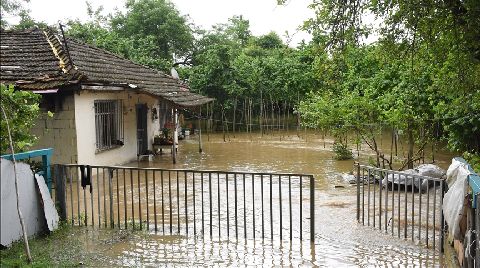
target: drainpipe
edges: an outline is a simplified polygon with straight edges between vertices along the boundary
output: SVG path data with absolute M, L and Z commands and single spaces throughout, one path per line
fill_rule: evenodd
M 178 124 L 178 113 L 176 107 L 175 109 L 173 109 L 174 118 L 174 122 L 173 141 L 173 146 L 172 150 L 173 164 L 176 164 L 177 142 L 178 144 L 178 130 L 177 132 Z

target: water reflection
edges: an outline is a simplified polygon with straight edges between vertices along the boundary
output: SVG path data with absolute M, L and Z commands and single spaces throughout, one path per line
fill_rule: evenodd
M 91 244 L 91 249 L 111 255 L 108 266 L 132 266 L 153 267 L 164 266 L 185 267 L 202 266 L 209 267 L 213 266 L 232 267 L 246 266 L 250 267 L 255 266 L 267 267 L 276 266 L 307 267 L 411 267 L 431 267 L 442 266 L 439 256 L 428 250 L 401 243 L 395 243 L 388 245 L 375 243 L 359 243 L 353 240 L 338 240 L 326 237 L 320 236 L 316 243 L 302 242 L 298 240 L 290 241 L 253 240 L 233 241 L 202 239 L 193 237 L 189 238 L 178 236 L 163 236 L 136 232 L 127 234 L 121 239 L 114 241 L 109 241 L 111 237 L 119 236 L 118 231 L 104 230 L 100 232 L 92 230 L 89 233 L 89 239 L 98 241 L 94 248 Z
M 228 142 L 224 142 L 221 135 L 210 135 L 210 141 L 204 141 L 204 153 L 199 155 L 197 141 L 193 138 L 181 142 L 176 166 L 172 166 L 170 154 L 158 155 L 153 162 L 137 162 L 126 164 L 129 166 L 221 170 L 249 172 L 274 172 L 307 173 L 313 174 L 316 179 L 316 229 L 317 236 L 314 245 L 307 240 L 288 239 L 288 230 L 284 229 L 284 239 L 248 239 L 239 234 L 239 239 L 222 237 L 161 235 L 152 231 L 147 235 L 140 233 L 129 234 L 127 239 L 116 241 L 106 253 L 112 257 L 112 265 L 121 266 L 286 266 L 324 267 L 371 266 L 399 267 L 424 266 L 442 266 L 441 259 L 435 251 L 418 246 L 403 240 L 357 224 L 355 218 L 355 188 L 348 185 L 338 174 L 352 171 L 353 161 L 335 161 L 330 150 L 331 140 L 310 134 L 306 141 L 294 135 L 288 136 L 265 136 L 262 140 L 250 139 L 249 135 L 240 135 Z M 436 163 L 445 168 L 450 161 L 452 155 L 445 153 L 436 153 Z M 359 161 L 366 162 L 373 154 L 365 150 L 360 152 Z M 102 230 L 98 236 L 109 236 L 108 232 L 115 231 Z M 340 184 L 345 188 L 334 188 Z M 197 197 L 197 203 L 204 202 Z M 226 224 L 224 218 L 220 225 Z

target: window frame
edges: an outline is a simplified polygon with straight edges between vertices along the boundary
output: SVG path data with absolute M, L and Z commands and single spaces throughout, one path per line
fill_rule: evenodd
M 105 99 L 103 100 L 94 100 L 95 128 L 95 143 L 96 153 L 97 153 L 116 148 L 123 146 L 124 142 L 124 126 L 123 107 L 123 103 L 121 99 Z

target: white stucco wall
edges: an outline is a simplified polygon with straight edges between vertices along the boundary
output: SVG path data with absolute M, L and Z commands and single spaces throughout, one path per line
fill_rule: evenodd
M 81 91 L 80 94 L 75 94 L 75 124 L 77 137 L 78 159 L 78 164 L 103 165 L 116 165 L 125 163 L 137 159 L 137 130 L 136 113 L 135 104 L 146 103 L 148 108 L 147 117 L 147 130 L 150 150 L 154 135 L 160 134 L 159 119 L 152 120 L 152 108 L 156 107 L 158 112 L 158 99 L 147 95 L 130 92 L 116 92 L 106 93 L 87 91 Z M 100 152 L 96 152 L 96 138 L 95 121 L 94 100 L 116 100 L 121 99 L 123 103 L 124 137 L 124 145 L 120 147 Z
M 75 110 L 73 93 L 60 98 L 59 105 L 53 115 L 53 117 L 48 117 L 46 109 L 42 109 L 39 117 L 32 128 L 31 133 L 35 135 L 38 139 L 33 149 L 53 148 L 54 150 L 52 158 L 52 163 L 67 164 L 77 162 L 77 143 L 75 125 Z

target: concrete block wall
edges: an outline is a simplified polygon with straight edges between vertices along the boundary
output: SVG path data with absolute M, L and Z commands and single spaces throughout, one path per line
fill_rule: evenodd
M 54 112 L 53 117 L 48 117 L 46 109 L 41 109 L 41 115 L 37 120 L 31 132 L 39 139 L 33 149 L 54 148 L 54 153 L 52 159 L 52 163 L 77 163 L 78 159 L 77 148 L 77 138 L 75 124 L 75 113 L 74 98 L 73 93 L 71 95 L 67 95 L 62 98 L 62 103 L 56 112 Z

